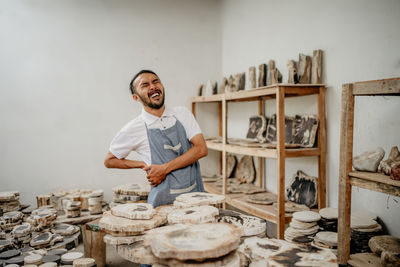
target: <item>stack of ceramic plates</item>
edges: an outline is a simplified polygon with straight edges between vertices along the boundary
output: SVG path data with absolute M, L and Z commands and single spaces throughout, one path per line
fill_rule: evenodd
M 319 230 L 318 222 L 321 217 L 318 213 L 311 211 L 302 211 L 293 213 L 292 221 L 290 222 L 290 226 L 286 229 L 284 237 L 287 241 L 294 243 L 307 244 L 311 244 L 313 237 Z
M 320 248 L 326 248 L 331 249 L 336 255 L 337 251 L 337 234 L 336 232 L 322 231 L 316 234 L 312 243 L 313 246 Z
M 329 208 L 324 208 L 318 211 L 321 216 L 321 220 L 319 221 L 319 225 L 322 230 L 324 231 L 337 232 L 338 211 L 338 209 L 336 208 L 331 208 L 327 207 Z
M 19 199 L 20 193 L 17 191 L 9 191 L 7 192 L 0 192 L 0 210 L 4 211 L 2 212 L 18 211 L 20 208 L 20 204 Z
M 357 253 L 370 252 L 369 248 L 368 243 L 371 237 L 384 234 L 383 233 L 382 227 L 376 220 L 378 216 L 371 214 L 364 212 L 355 212 L 351 214 L 351 221 L 350 225 L 351 229 L 351 253 Z

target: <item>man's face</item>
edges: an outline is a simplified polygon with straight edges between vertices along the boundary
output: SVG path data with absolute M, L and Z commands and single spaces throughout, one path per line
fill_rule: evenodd
M 149 107 L 153 109 L 160 109 L 164 104 L 165 95 L 164 92 L 164 88 L 161 82 L 157 76 L 151 73 L 144 73 L 139 75 L 134 82 L 135 93 L 133 96 L 135 100 L 140 100 L 143 105 Z

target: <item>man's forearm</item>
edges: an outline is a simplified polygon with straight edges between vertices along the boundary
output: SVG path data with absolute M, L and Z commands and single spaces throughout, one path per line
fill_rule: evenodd
M 108 168 L 130 169 L 135 168 L 143 168 L 147 165 L 142 161 L 138 161 L 125 159 L 120 159 L 116 158 L 113 154 L 109 152 L 106 157 L 104 161 L 104 165 Z
M 166 167 L 167 173 L 169 173 L 177 169 L 179 169 L 187 166 L 195 162 L 201 158 L 207 156 L 208 153 L 207 148 L 193 146 L 183 154 L 180 156 L 167 163 L 166 162 Z

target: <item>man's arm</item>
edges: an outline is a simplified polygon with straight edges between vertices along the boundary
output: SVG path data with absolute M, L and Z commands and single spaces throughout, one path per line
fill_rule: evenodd
M 119 159 L 114 156 L 111 152 L 108 152 L 104 161 L 104 163 L 105 167 L 110 168 L 128 169 L 135 168 L 144 168 L 148 166 L 142 161 L 137 161 L 125 159 Z
M 169 162 L 161 165 L 152 165 L 142 168 L 146 171 L 149 171 L 147 177 L 152 186 L 156 186 L 162 182 L 165 178 L 167 174 L 173 171 L 187 166 L 193 163 L 199 159 L 208 155 L 208 150 L 204 139 L 202 134 L 197 134 L 189 141 L 192 143 L 192 147 L 185 152 L 185 153 Z

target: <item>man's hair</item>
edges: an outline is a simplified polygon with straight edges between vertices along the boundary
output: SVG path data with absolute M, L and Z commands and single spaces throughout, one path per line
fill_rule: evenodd
M 144 73 L 149 73 L 153 74 L 158 77 L 158 75 L 154 72 L 151 70 L 142 70 L 138 72 L 133 78 L 130 83 L 130 90 L 132 94 L 132 95 L 136 93 L 134 86 L 134 82 L 138 76 Z

